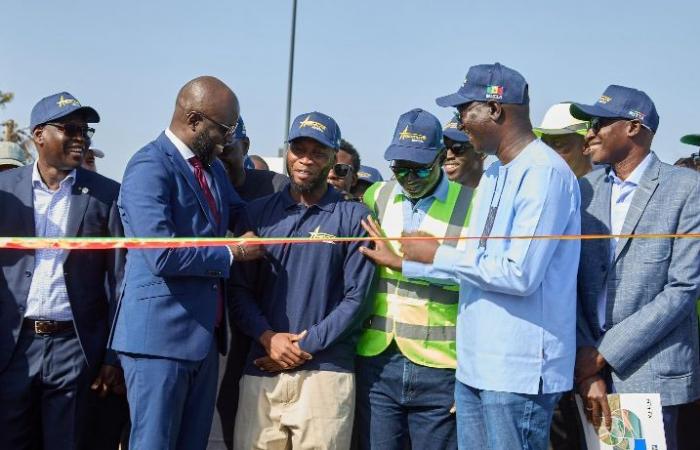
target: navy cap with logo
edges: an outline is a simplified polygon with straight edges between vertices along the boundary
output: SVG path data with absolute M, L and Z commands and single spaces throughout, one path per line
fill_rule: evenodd
M 375 168 L 369 166 L 361 165 L 360 170 L 357 174 L 358 180 L 363 182 L 372 183 L 383 181 L 383 178 L 380 172 Z
M 239 116 L 238 121 L 237 120 L 235 131 L 231 137 L 232 140 L 235 140 L 248 138 L 246 129 L 242 116 Z
M 659 117 L 654 104 L 650 97 L 642 91 L 636 89 L 618 85 L 610 85 L 600 97 L 596 103 L 592 105 L 586 105 L 578 103 L 571 103 L 570 110 L 572 116 L 578 119 L 587 121 L 594 117 L 609 118 L 615 118 L 631 120 L 637 119 L 646 127 L 655 133 L 658 128 L 659 122 Z
M 432 163 L 443 147 L 442 142 L 442 127 L 438 119 L 430 113 L 418 108 L 402 114 L 399 118 L 391 143 L 385 152 L 384 157 L 387 161 L 398 160 L 404 160 L 424 164 Z
M 329 116 L 315 111 L 297 116 L 292 123 L 289 132 L 288 143 L 298 138 L 305 137 L 312 138 L 327 147 L 333 148 L 337 150 L 340 146 L 341 134 L 340 130 L 335 120 Z
M 481 102 L 496 101 L 506 104 L 529 104 L 527 81 L 520 73 L 499 63 L 477 65 L 470 67 L 463 83 L 457 92 L 435 99 L 438 105 L 444 107 L 452 107 L 477 101 Z
M 444 126 L 443 131 L 443 136 L 448 138 L 456 142 L 463 143 L 469 142 L 469 138 L 467 134 L 462 131 L 458 128 L 458 123 L 457 119 L 452 119 Z
M 76 98 L 67 92 L 61 92 L 41 99 L 34 107 L 31 112 L 30 123 L 30 128 L 32 131 L 39 125 L 47 123 L 64 117 L 77 111 L 81 111 L 84 115 L 86 122 L 91 123 L 98 123 L 100 118 L 96 110 L 88 106 L 82 106 Z

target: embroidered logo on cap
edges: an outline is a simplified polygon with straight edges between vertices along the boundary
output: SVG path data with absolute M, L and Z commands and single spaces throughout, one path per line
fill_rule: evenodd
M 645 116 L 645 114 L 639 111 L 633 110 L 628 111 L 628 113 L 630 116 L 640 120 L 644 120 Z
M 450 129 L 458 129 L 458 125 L 456 122 L 452 121 L 451 121 L 447 123 L 444 128 L 445 130 Z
M 598 103 L 605 104 L 609 103 L 612 99 L 612 97 L 604 95 L 601 95 L 601 96 L 598 101 Z
M 323 124 L 319 122 L 311 120 L 309 114 L 304 120 L 299 123 L 299 128 L 311 127 L 312 128 L 316 130 L 321 132 L 325 132 L 327 127 Z
M 399 134 L 399 140 L 409 140 L 416 143 L 422 143 L 427 140 L 427 136 L 422 134 L 409 131 L 408 126 L 406 126 L 404 130 Z
M 81 106 L 79 102 L 76 99 L 72 98 L 65 98 L 62 94 L 60 98 L 57 102 L 58 107 L 60 107 L 71 106 L 71 105 L 80 107 Z
M 504 90 L 503 86 L 495 85 L 490 85 L 486 87 L 486 98 L 491 99 L 497 100 L 501 100 L 503 98 L 503 94 Z

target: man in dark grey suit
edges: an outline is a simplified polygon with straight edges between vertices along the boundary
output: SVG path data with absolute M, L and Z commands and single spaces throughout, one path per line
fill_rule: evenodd
M 577 343 L 578 348 L 575 375 L 589 420 L 598 426 L 603 418 L 609 427 L 611 416 L 605 393 L 660 393 L 668 450 L 676 449 L 676 428 L 679 406 L 700 398 L 700 369 L 698 363 L 697 317 L 694 311 L 700 284 L 700 240 L 689 238 L 620 238 L 606 240 L 584 240 L 582 244 L 578 277 L 579 307 Z M 650 149 L 660 119 L 652 101 L 644 92 L 622 86 L 610 85 L 595 105 L 572 104 L 571 112 L 574 117 L 592 122 L 585 139 L 593 162 L 608 164 L 608 169 L 592 171 L 580 181 L 582 200 L 582 234 L 640 235 L 649 234 L 687 234 L 700 232 L 700 176 L 692 171 L 662 163 Z
M 111 391 L 123 391 L 123 379 L 114 353 L 105 351 L 118 284 L 121 278 L 123 254 L 114 250 L 97 250 L 71 251 L 58 249 L 17 250 L 1 249 L 0 255 L 0 449 L 73 449 L 90 444 L 82 442 L 90 401 L 88 401 L 90 388 L 104 395 Z M 79 167 L 95 130 L 88 126 L 88 122 L 100 122 L 95 109 L 83 106 L 66 91 L 42 99 L 32 110 L 30 127 L 39 156 L 37 163 L 0 173 L 0 237 L 106 237 L 123 235 L 116 202 L 119 191 L 119 183 Z

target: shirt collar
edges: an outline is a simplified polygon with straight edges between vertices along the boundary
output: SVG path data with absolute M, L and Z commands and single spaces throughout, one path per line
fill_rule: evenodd
M 431 194 L 419 200 L 429 199 L 433 198 L 441 202 L 445 202 L 446 201 L 449 189 L 449 182 L 447 176 L 443 173 L 441 173 L 439 182 L 437 186 Z M 392 194 L 394 201 L 398 200 L 409 199 L 409 198 L 405 193 L 401 185 L 397 181 Z M 401 196 L 401 198 L 397 199 L 397 196 Z
M 192 150 L 183 142 L 182 142 L 169 128 L 165 130 L 165 134 L 170 140 L 184 159 L 187 161 L 191 158 L 195 156 Z
M 623 181 L 615 174 L 614 169 L 611 168 L 610 172 L 610 176 L 614 184 L 621 184 L 625 183 L 635 185 L 639 185 L 639 184 L 644 173 L 648 167 L 651 163 L 651 151 L 643 160 L 630 174 L 627 179 Z
M 333 213 L 336 204 L 343 199 L 342 194 L 330 185 L 328 185 L 327 191 L 317 204 L 309 206 L 312 207 L 317 207 L 322 210 Z M 290 193 L 291 183 L 289 183 L 281 192 L 282 197 L 285 209 L 289 209 L 300 204 L 295 200 L 292 197 Z
M 41 188 L 45 190 L 50 191 L 50 190 L 41 177 L 38 168 L 38 161 L 33 163 L 32 176 L 32 184 L 36 189 L 36 187 Z M 59 189 L 61 189 L 66 185 L 70 186 L 72 187 L 75 183 L 76 173 L 78 172 L 74 168 L 59 184 Z

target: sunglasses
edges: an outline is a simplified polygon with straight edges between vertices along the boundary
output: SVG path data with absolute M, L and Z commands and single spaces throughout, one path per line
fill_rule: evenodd
M 416 177 L 422 179 L 428 178 L 432 172 L 434 165 L 434 163 L 429 166 L 425 167 L 410 168 L 404 167 L 398 167 L 392 166 L 391 169 L 397 178 L 403 178 L 407 177 L 411 173 Z
M 351 165 L 342 163 L 338 163 L 333 166 L 333 171 L 335 175 L 341 178 L 342 178 L 346 176 L 350 173 L 351 173 L 353 169 Z
M 238 120 L 233 126 L 229 126 L 221 123 L 211 118 L 202 112 L 195 110 L 191 112 L 197 114 L 210 121 L 221 128 L 224 132 L 224 137 L 227 142 L 235 132 L 238 125 Z
M 58 123 L 47 123 L 44 125 L 49 125 L 56 128 L 61 131 L 64 135 L 69 136 L 81 136 L 88 139 L 92 138 L 95 132 L 95 129 L 84 125 L 79 125 L 71 123 L 62 124 Z

